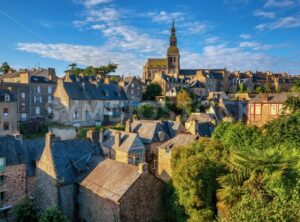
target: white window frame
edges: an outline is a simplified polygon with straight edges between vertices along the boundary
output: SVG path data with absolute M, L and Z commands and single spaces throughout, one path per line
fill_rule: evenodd
M 36 115 L 40 115 L 41 114 L 41 110 L 40 107 L 35 107 L 35 111 Z

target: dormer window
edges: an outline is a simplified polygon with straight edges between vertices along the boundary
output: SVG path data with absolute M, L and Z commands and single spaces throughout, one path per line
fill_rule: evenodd
M 41 91 L 41 89 L 39 85 L 36 87 L 36 93 L 40 93 Z
M 5 101 L 8 102 L 10 101 L 10 96 L 7 94 L 5 94 Z

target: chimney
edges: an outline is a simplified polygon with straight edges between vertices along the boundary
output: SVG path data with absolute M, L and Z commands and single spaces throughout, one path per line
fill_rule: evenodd
M 191 134 L 195 135 L 199 134 L 197 132 L 197 121 L 196 120 L 192 120 L 190 123 L 190 125 L 189 130 Z
M 131 133 L 131 126 L 132 122 L 130 118 L 126 121 L 125 131 L 129 133 L 130 131 Z
M 110 80 L 109 77 L 106 77 L 104 80 L 105 85 L 106 84 L 110 84 Z
M 181 115 L 177 115 L 176 118 L 176 122 L 182 122 L 182 116 Z
M 99 143 L 103 143 L 104 135 L 104 131 L 101 127 L 99 134 Z
M 50 149 L 52 143 L 54 142 L 55 138 L 55 134 L 54 134 L 50 131 L 46 134 L 45 141 L 46 147 L 47 145 Z
M 119 148 L 121 144 L 121 132 L 117 130 L 116 132 L 115 130 L 115 148 Z
M 69 71 L 65 71 L 65 77 L 64 81 L 67 82 L 72 82 L 70 76 L 70 72 Z
M 144 175 L 147 175 L 149 172 L 148 167 L 148 163 L 144 162 L 142 164 L 141 162 L 138 166 L 138 172 Z
M 268 102 L 268 94 L 266 92 L 264 95 L 264 102 Z
M 55 80 L 55 76 L 56 74 L 55 73 L 55 69 L 51 68 L 48 68 L 48 79 L 51 80 Z
M 87 132 L 87 133 L 86 137 L 92 141 L 90 142 L 97 143 L 99 142 L 99 133 L 94 130 L 95 129 L 90 128 Z

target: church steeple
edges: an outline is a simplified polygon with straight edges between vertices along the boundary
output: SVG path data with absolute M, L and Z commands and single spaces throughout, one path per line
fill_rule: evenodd
M 180 64 L 179 63 L 180 56 L 179 54 L 179 50 L 177 47 L 177 41 L 175 23 L 173 18 L 172 23 L 170 39 L 170 44 L 167 52 L 168 66 L 168 73 L 170 74 L 179 73 Z

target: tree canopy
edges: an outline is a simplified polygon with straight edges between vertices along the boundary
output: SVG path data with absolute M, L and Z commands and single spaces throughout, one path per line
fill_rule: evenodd
M 289 115 L 283 116 L 267 124 L 261 129 L 238 122 L 233 124 L 228 122 L 221 123 L 215 130 L 211 139 L 203 139 L 189 146 L 175 148 L 172 154 L 172 164 L 173 176 L 168 195 L 169 199 L 168 203 L 169 221 L 212 221 L 216 220 L 224 222 L 263 221 L 300 221 L 300 207 L 299 203 L 300 195 L 300 112 L 297 111 Z
M 71 74 L 78 75 L 81 73 L 85 76 L 100 76 L 103 78 L 107 77 L 108 74 L 111 73 L 115 72 L 118 67 L 118 65 L 113 63 L 107 64 L 109 65 L 99 66 L 88 66 L 85 68 L 78 68 L 76 63 L 72 63 L 68 66 L 71 68 L 67 71 L 71 72 Z
M 1 66 L 0 67 L 0 73 L 1 75 L 6 74 L 10 71 L 8 70 L 11 70 L 12 69 L 8 63 L 7 62 L 3 62 Z
M 152 83 L 148 85 L 146 89 L 145 93 L 143 93 L 143 100 L 147 100 L 154 101 L 156 96 L 161 96 L 162 92 L 162 90 L 161 86 L 157 83 Z

